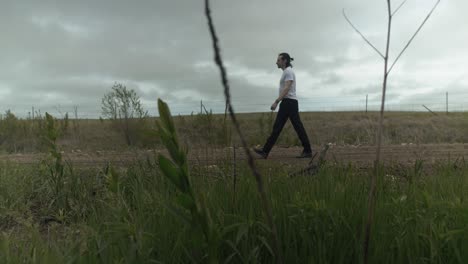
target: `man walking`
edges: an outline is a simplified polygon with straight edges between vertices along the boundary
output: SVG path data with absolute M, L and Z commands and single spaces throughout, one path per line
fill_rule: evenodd
M 279 91 L 279 96 L 270 107 L 273 112 L 281 102 L 271 135 L 267 140 L 263 148 L 254 148 L 254 151 L 262 157 L 266 159 L 280 134 L 287 120 L 290 119 L 293 126 L 301 142 L 304 149 L 298 158 L 307 158 L 312 157 L 312 151 L 308 137 L 300 118 L 298 108 L 298 102 L 296 94 L 296 80 L 294 72 L 293 72 L 291 63 L 294 59 L 287 53 L 280 53 L 276 63 L 278 67 L 283 70 L 283 73 L 280 80 Z

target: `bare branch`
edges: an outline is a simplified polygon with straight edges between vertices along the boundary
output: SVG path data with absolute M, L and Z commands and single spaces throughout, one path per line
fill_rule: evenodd
M 273 219 L 272 210 L 266 194 L 262 177 L 255 165 L 254 160 L 243 134 L 231 103 L 230 86 L 227 77 L 227 73 L 222 60 L 218 43 L 218 38 L 214 27 L 210 9 L 209 0 L 205 0 L 205 12 L 208 22 L 209 30 L 211 35 L 213 48 L 215 55 L 215 61 L 220 71 L 223 87 L 224 85 L 224 92 L 226 99 L 226 105 L 235 128 L 240 138 L 248 159 L 248 164 L 254 175 L 257 183 L 257 188 L 262 201 L 268 223 L 272 233 L 272 239 L 276 249 L 276 257 L 277 263 L 284 263 L 280 243 L 277 232 L 276 226 Z
M 364 36 L 354 25 L 347 16 L 344 9 L 343 10 L 343 15 L 344 17 L 354 30 L 362 37 L 365 42 L 369 45 L 384 59 L 385 59 L 384 55 Z
M 404 0 L 396 9 L 391 15 L 393 17 L 399 10 L 407 1 L 408 0 Z
M 377 179 L 379 171 L 382 140 L 383 123 L 385 107 L 385 102 L 388 76 L 387 71 L 388 67 L 389 55 L 391 36 L 392 16 L 391 10 L 391 1 L 387 0 L 388 21 L 387 36 L 387 41 L 385 53 L 384 64 L 384 71 L 382 93 L 381 109 L 380 112 L 377 136 L 376 158 L 374 165 L 374 172 L 371 178 L 369 194 L 368 199 L 368 208 L 363 245 L 363 254 L 364 258 L 363 263 L 367 264 L 369 260 L 369 249 L 371 234 L 371 229 L 374 222 L 374 217 L 377 200 L 376 198 L 377 194 Z
M 440 0 L 437 0 L 436 4 L 434 6 L 430 12 L 428 14 L 417 30 L 413 35 L 406 45 L 397 57 L 389 69 L 387 73 L 388 75 L 402 55 L 406 50 L 412 42 L 416 36 L 422 28 L 434 11 L 440 2 Z

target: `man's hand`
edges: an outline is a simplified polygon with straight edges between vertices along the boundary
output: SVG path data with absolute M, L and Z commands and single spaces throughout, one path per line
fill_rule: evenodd
M 275 111 L 276 107 L 277 109 L 278 103 L 277 101 L 276 101 L 271 105 L 270 109 L 273 111 Z

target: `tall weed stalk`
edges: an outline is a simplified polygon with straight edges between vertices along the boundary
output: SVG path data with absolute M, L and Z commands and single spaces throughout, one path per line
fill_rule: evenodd
M 190 218 L 184 217 L 185 213 L 173 207 L 173 211 L 189 224 L 201 231 L 207 245 L 208 257 L 208 263 L 218 263 L 218 252 L 220 238 L 218 230 L 214 227 L 210 213 L 203 199 L 198 200 L 191 186 L 189 176 L 189 171 L 186 151 L 180 146 L 177 134 L 169 108 L 166 103 L 159 99 L 158 106 L 160 116 L 160 120 L 157 124 L 159 135 L 163 143 L 171 156 L 172 161 L 162 155 L 158 156 L 159 165 L 163 173 L 173 184 L 180 192 L 177 200 L 179 205 L 190 213 Z

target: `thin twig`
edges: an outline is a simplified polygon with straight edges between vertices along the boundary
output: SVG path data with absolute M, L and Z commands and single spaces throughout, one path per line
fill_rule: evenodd
M 365 233 L 363 245 L 363 250 L 364 264 L 367 264 L 369 260 L 369 248 L 371 235 L 371 231 L 374 220 L 374 213 L 376 204 L 377 186 L 377 177 L 379 172 L 382 140 L 383 123 L 385 107 L 386 90 L 387 86 L 388 74 L 387 72 L 388 68 L 388 62 L 390 46 L 391 34 L 392 17 L 391 10 L 391 4 L 390 0 L 387 0 L 388 22 L 387 35 L 386 48 L 384 60 L 384 70 L 381 107 L 379 119 L 379 123 L 378 127 L 377 138 L 376 159 L 374 163 L 374 172 L 371 178 L 370 188 L 369 192 L 368 201 L 368 208 L 366 224 L 365 229 Z
M 209 4 L 209 0 L 205 0 L 205 11 L 212 40 L 213 48 L 215 55 L 215 61 L 220 71 L 222 83 L 224 87 L 224 92 L 229 113 L 233 123 L 238 133 L 245 151 L 248 158 L 248 164 L 254 175 L 257 182 L 257 186 L 263 205 L 268 223 L 272 233 L 272 237 L 276 252 L 276 258 L 278 263 L 284 263 L 283 260 L 282 253 L 275 224 L 273 220 L 272 212 L 266 193 L 262 177 L 255 165 L 253 157 L 248 147 L 238 122 L 233 108 L 231 102 L 230 88 L 225 67 L 222 60 L 218 43 L 218 38 L 213 23 Z
M 309 165 L 305 168 L 298 171 L 289 175 L 289 177 L 294 177 L 298 175 L 305 175 L 303 174 L 313 175 L 317 174 L 320 169 L 325 163 L 325 157 L 331 145 L 327 144 L 323 146 L 319 156 L 318 153 L 315 153 L 309 162 Z M 315 156 L 316 158 L 318 154 L 318 161 L 314 162 Z
M 343 10 L 343 15 L 344 17 L 351 26 L 364 40 L 365 41 L 380 55 L 383 59 L 385 59 L 384 55 L 364 36 L 354 25 L 347 16 L 344 9 Z
M 438 0 L 432 9 L 428 14 L 417 30 L 408 42 L 404 48 L 397 57 L 391 66 L 388 71 L 388 75 L 390 73 L 394 66 L 409 46 L 413 40 L 422 28 L 434 11 L 440 2 L 440 0 Z
M 396 9 L 391 15 L 393 17 L 399 10 L 407 1 L 408 0 L 404 0 Z

